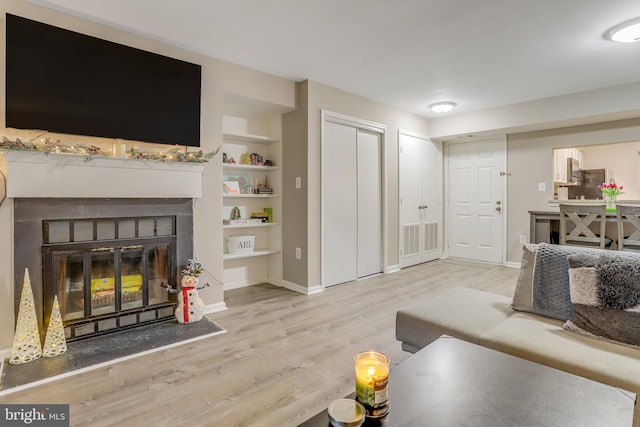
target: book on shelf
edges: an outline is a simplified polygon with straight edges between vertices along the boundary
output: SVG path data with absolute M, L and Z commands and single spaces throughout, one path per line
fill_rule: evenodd
M 260 218 L 252 218 L 250 219 L 223 219 L 223 225 L 251 225 L 260 224 L 264 221 Z
M 264 212 L 254 212 L 251 214 L 251 218 L 254 219 L 258 219 L 263 222 L 268 222 L 269 217 L 268 213 Z

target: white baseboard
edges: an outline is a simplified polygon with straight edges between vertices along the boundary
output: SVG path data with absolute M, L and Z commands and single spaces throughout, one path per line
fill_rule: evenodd
M 222 302 L 206 305 L 203 310 L 204 314 L 209 314 L 217 312 L 224 311 L 228 309 L 224 301 Z
M 322 292 L 323 291 L 323 287 L 319 285 L 318 286 L 314 286 L 310 288 L 291 282 L 283 280 L 282 283 L 282 287 L 305 295 L 309 295 Z
M 266 278 L 260 278 L 262 279 L 257 279 L 246 281 L 242 281 L 227 283 L 223 284 L 223 291 L 225 291 L 242 288 L 259 284 L 264 283 L 273 283 L 273 281 Z
M 505 265 L 506 267 L 515 268 L 521 268 L 521 264 L 516 262 L 506 262 Z
M 386 269 L 385 273 L 388 274 L 399 272 L 401 269 L 400 265 L 398 263 L 397 265 L 389 266 Z

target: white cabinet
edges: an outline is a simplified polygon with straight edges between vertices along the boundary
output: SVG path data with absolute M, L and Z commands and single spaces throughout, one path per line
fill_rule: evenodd
M 561 183 L 567 183 L 567 169 L 566 164 L 567 154 L 567 150 L 563 149 L 555 149 L 553 153 L 554 155 L 554 182 Z
M 554 183 L 566 184 L 571 183 L 571 178 L 568 174 L 567 162 L 569 158 L 578 160 L 579 168 L 583 168 L 583 152 L 577 148 L 566 148 L 562 149 L 554 149 L 553 156 Z
M 223 170 L 222 206 L 224 249 L 223 253 L 224 267 L 224 286 L 225 290 L 266 282 L 278 285 L 281 280 L 281 212 L 281 169 L 280 116 L 254 116 L 248 115 L 224 115 L 223 120 Z M 255 235 L 254 250 L 244 253 L 229 253 L 227 242 L 229 236 L 241 236 L 244 235 Z M 260 222 L 257 214 L 267 214 L 270 212 L 269 222 Z M 257 130 L 264 133 L 249 133 Z

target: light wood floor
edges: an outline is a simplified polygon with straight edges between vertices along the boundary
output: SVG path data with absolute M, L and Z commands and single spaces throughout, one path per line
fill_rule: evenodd
M 435 261 L 387 275 L 383 275 L 329 288 L 323 293 L 307 296 L 270 285 L 259 285 L 227 292 L 224 297 L 229 310 L 209 315 L 229 332 L 222 335 L 161 351 L 0 397 L 0 403 L 70 403 L 71 426 L 267 426 L 295 426 L 326 407 L 330 401 L 353 392 L 353 355 L 359 351 L 376 349 L 389 355 L 393 366 L 411 355 L 402 351 L 395 337 L 395 314 L 398 309 L 440 293 L 451 287 L 462 285 L 512 296 L 519 270 L 505 267 L 483 268 L 442 261 Z

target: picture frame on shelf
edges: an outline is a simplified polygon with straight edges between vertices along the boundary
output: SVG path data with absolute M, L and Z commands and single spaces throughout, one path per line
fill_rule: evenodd
M 223 181 L 223 194 L 228 194 L 237 195 L 241 194 L 240 191 L 239 181 Z

